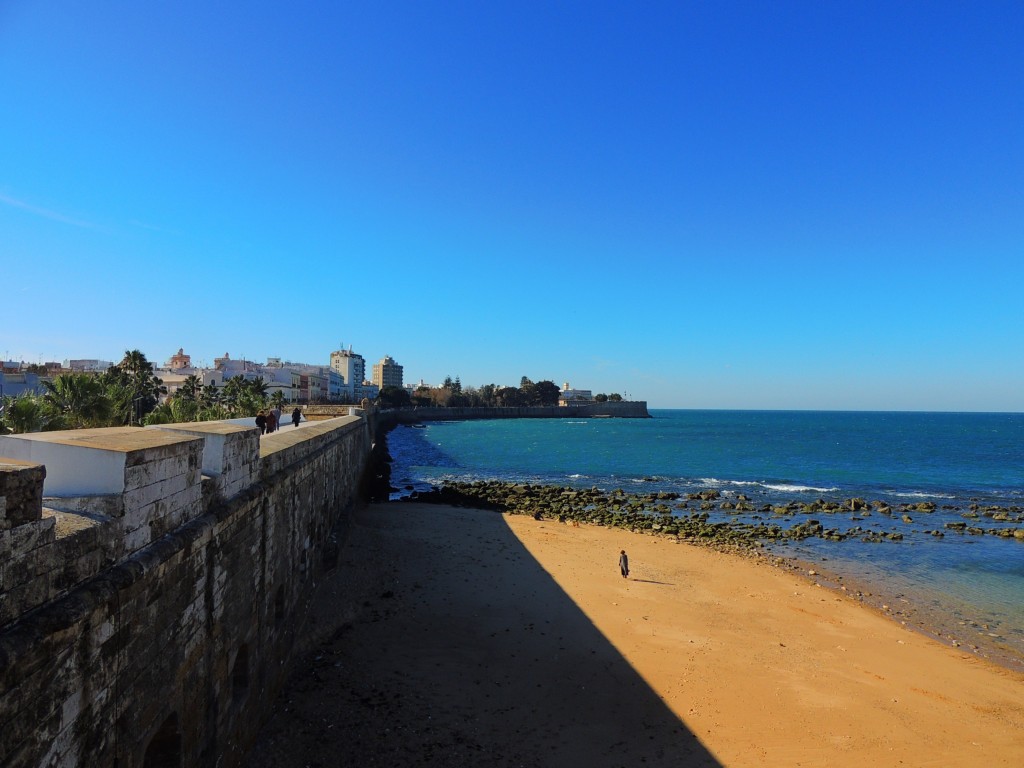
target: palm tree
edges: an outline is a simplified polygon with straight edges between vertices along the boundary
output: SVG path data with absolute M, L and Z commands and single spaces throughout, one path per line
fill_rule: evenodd
M 153 367 L 144 354 L 139 349 L 133 350 L 126 350 L 123 359 L 116 365 L 119 369 L 132 376 L 151 374 L 153 373 Z
M 200 395 L 200 399 L 204 407 L 208 407 L 218 405 L 221 400 L 221 392 L 214 383 L 203 386 Z
M 230 413 L 234 413 L 242 397 L 242 392 L 245 385 L 245 380 L 243 376 L 237 375 L 226 380 L 221 395 L 221 401 Z
M 155 408 L 161 395 L 165 395 L 167 390 L 163 383 L 153 372 L 153 366 L 140 350 L 127 350 L 121 361 L 106 373 L 104 382 L 112 392 L 118 424 L 130 424 L 142 421 L 143 416 Z
M 56 429 L 65 428 L 74 429 L 90 427 L 104 426 L 108 423 L 112 410 L 112 404 L 102 383 L 98 378 L 87 374 L 60 374 L 50 381 L 43 381 L 45 391 L 43 400 L 50 417 L 48 426 Z
M 193 401 L 198 399 L 203 387 L 201 379 L 194 374 L 187 377 L 177 391 L 176 395 Z
M 153 410 L 144 417 L 143 423 L 148 426 L 149 425 L 174 423 L 176 421 L 170 402 L 166 402 L 157 405 Z
M 3 411 L 3 417 L 4 425 L 14 433 L 19 434 L 37 432 L 45 428 L 47 422 L 45 405 L 41 397 L 27 392 L 19 396 L 4 398 Z

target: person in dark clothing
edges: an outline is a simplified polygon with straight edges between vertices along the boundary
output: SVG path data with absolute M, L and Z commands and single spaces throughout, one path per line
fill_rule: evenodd
M 297 428 L 301 420 L 301 413 L 300 408 L 296 407 L 291 414 L 291 418 L 293 426 Z
M 276 417 L 273 410 L 269 410 L 265 416 L 266 424 L 266 431 L 268 434 L 276 431 L 278 425 Z
M 261 409 L 257 415 L 255 419 L 256 426 L 260 431 L 261 436 L 266 433 L 267 421 L 264 413 Z
M 619 563 L 620 571 L 623 578 L 627 578 L 629 574 L 629 570 L 628 557 L 624 549 L 620 551 Z

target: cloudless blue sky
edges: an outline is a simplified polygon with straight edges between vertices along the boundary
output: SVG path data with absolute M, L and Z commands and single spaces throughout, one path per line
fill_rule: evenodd
M 521 375 L 649 400 L 652 407 L 979 410 L 1024 410 L 1024 6 L 1019 2 L 474 2 L 134 2 L 46 3 L 12 0 L 0 4 L 0 353 L 16 359 L 118 358 L 131 347 L 160 364 L 182 346 L 198 363 L 225 353 L 262 362 L 268 356 L 321 364 L 343 342 L 373 363 L 387 353 L 405 366 L 406 381 L 518 384 Z

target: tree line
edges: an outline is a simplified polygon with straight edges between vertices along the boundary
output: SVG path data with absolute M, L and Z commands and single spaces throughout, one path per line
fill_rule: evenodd
M 463 387 L 458 376 L 453 379 L 449 375 L 439 387 L 419 387 L 411 395 L 406 389 L 399 387 L 386 387 L 381 390 L 377 401 L 384 407 L 509 407 L 558 405 L 561 390 L 555 383 L 549 380 L 534 382 L 526 376 L 522 376 L 519 387 L 500 387 L 495 384 L 485 384 L 479 387 Z M 610 395 L 600 394 L 593 396 L 596 402 L 622 401 L 621 395 L 614 393 Z
M 261 377 L 250 381 L 240 375 L 226 380 L 223 387 L 204 385 L 198 376 L 189 376 L 173 396 L 160 402 L 168 392 L 161 379 L 155 375 L 153 366 L 140 350 L 127 350 L 121 361 L 103 373 L 63 373 L 43 382 L 44 391 L 40 394 L 26 392 L 14 397 L 4 397 L 0 403 L 0 433 L 22 433 L 57 430 L 218 420 L 251 416 L 269 405 L 283 406 L 286 397 L 278 390 L 268 397 L 266 384 Z

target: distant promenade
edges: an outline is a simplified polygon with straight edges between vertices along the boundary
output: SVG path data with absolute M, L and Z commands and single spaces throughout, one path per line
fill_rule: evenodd
M 577 419 L 582 418 L 650 418 L 646 401 L 590 403 L 585 405 L 563 406 L 495 407 L 425 407 L 381 410 L 377 412 L 378 425 L 385 426 L 432 421 L 541 418 Z M 311 420 L 334 418 L 342 414 L 347 415 L 352 405 L 308 405 L 303 408 L 304 417 Z

